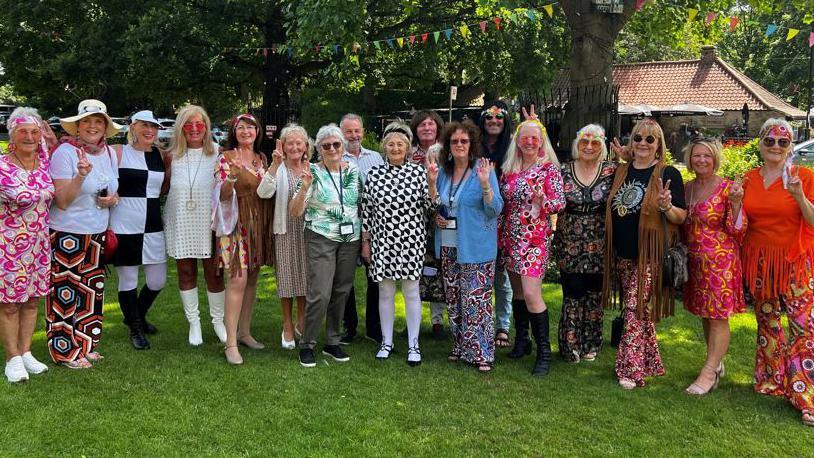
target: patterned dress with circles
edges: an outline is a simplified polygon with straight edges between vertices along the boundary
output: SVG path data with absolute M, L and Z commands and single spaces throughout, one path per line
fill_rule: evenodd
M 386 279 L 399 279 L 418 280 L 421 274 L 425 250 L 427 232 L 426 227 L 429 213 L 434 210 L 435 204 L 429 199 L 426 169 L 422 166 L 412 163 L 407 163 L 397 166 L 386 164 L 377 166 L 369 171 L 365 185 L 362 202 L 363 231 L 369 233 L 371 238 L 371 256 L 370 277 L 377 282 Z

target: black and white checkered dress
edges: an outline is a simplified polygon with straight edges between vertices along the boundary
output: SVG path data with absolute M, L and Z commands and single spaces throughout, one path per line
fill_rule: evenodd
M 110 227 L 117 235 L 119 242 L 114 261 L 115 266 L 136 266 L 146 264 L 156 264 L 166 262 L 165 240 L 159 200 L 161 188 L 164 179 L 165 169 L 161 154 L 156 147 L 146 152 L 138 151 L 129 145 L 124 145 L 122 152 L 122 156 L 119 166 L 119 204 L 112 209 Z

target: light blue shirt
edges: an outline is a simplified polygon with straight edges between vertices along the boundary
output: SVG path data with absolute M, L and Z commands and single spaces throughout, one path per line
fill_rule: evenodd
M 361 179 L 363 186 L 366 181 L 368 172 L 374 167 L 385 163 L 381 154 L 375 151 L 362 147 L 358 157 L 346 151 L 343 153 L 342 160 L 356 165 L 360 172 Z

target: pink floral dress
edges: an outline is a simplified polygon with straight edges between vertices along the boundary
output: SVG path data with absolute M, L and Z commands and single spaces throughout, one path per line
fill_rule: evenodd
M 681 227 L 683 238 L 688 248 L 688 265 L 689 277 L 683 291 L 683 300 L 685 308 L 691 313 L 703 318 L 716 319 L 726 319 L 736 313 L 743 313 L 746 309 L 743 286 L 741 262 L 739 252 L 746 228 L 746 218 L 742 218 L 740 227 L 736 227 L 737 215 L 733 215 L 728 199 L 728 193 L 733 181 L 724 179 L 706 200 L 689 207 L 686 221 Z
M 563 180 L 558 167 L 552 163 L 544 163 L 516 173 L 503 175 L 501 181 L 501 191 L 504 201 L 504 208 L 499 229 L 498 249 L 502 254 L 506 270 L 524 276 L 542 278 L 545 274 L 548 263 L 550 242 L 553 232 L 550 222 L 550 215 L 556 214 L 566 206 L 563 191 Z M 545 197 L 541 207 L 537 208 L 532 202 L 536 189 L 544 189 Z
M 25 302 L 32 298 L 47 296 L 49 291 L 51 270 L 49 231 L 49 208 L 55 193 L 54 185 L 48 172 L 49 166 L 48 160 L 44 153 L 40 155 L 38 168 L 29 173 L 14 164 L 10 154 L 0 156 L 0 303 L 16 303 Z

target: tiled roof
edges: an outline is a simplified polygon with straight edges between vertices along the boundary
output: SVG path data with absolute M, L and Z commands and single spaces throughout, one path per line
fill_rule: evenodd
M 741 110 L 744 104 L 748 104 L 750 110 L 776 110 L 788 117 L 805 119 L 805 112 L 787 103 L 721 59 L 711 50 L 712 54 L 696 60 L 653 62 L 614 65 L 613 74 L 614 83 L 620 86 L 619 97 L 620 103 L 628 105 L 645 104 L 660 106 L 668 106 L 686 103 L 694 103 L 722 110 Z M 555 87 L 567 87 L 568 76 L 566 72 L 555 83 Z

